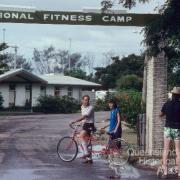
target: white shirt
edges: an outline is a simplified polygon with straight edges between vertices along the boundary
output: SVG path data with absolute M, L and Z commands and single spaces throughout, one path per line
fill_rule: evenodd
M 94 123 L 94 110 L 93 106 L 89 105 L 91 106 L 84 107 L 82 104 L 81 108 L 81 112 L 82 116 L 86 116 L 84 124 L 85 123 Z

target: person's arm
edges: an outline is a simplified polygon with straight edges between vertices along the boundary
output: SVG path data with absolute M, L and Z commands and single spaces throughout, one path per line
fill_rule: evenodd
M 114 132 L 118 132 L 117 131 L 120 126 L 120 122 L 121 120 L 120 116 L 120 112 L 117 112 L 117 122 L 118 120 L 115 130 L 114 128 Z
M 109 124 L 107 125 L 100 129 L 102 129 L 103 130 L 107 128 L 108 126 L 109 128 Z
M 166 114 L 166 103 L 165 103 L 162 108 L 160 113 L 159 116 L 161 119 L 162 121 L 162 116 L 163 118 Z
M 80 122 L 86 118 L 87 117 L 83 116 L 81 118 L 75 121 L 71 122 L 71 124 L 74 124 Z
M 80 122 L 86 118 L 85 116 L 81 116 L 81 118 L 71 122 L 71 124 L 74 124 Z M 82 107 L 81 106 L 81 108 L 82 108 Z M 81 109 L 81 111 L 82 111 L 82 110 Z
M 161 118 L 165 116 L 166 115 L 162 112 L 160 112 L 159 117 Z

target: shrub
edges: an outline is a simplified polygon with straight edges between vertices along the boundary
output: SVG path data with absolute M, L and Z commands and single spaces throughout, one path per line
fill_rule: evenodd
M 36 107 L 33 107 L 33 111 L 37 112 L 52 113 L 73 113 L 77 112 L 80 107 L 79 106 L 79 105 L 75 99 L 71 97 L 65 96 L 60 97 L 50 96 L 40 96 L 38 99 L 38 103 Z
M 96 111 L 105 111 L 109 110 L 108 107 L 107 102 L 103 99 L 98 99 L 97 101 L 96 99 L 95 110 Z
M 142 93 L 136 91 L 130 90 L 128 91 L 121 91 L 115 94 L 114 95 L 117 100 L 118 103 L 120 107 L 121 111 L 122 120 L 123 120 L 127 123 L 129 127 L 134 129 L 136 128 L 137 118 L 138 115 L 144 112 L 144 107 L 142 105 Z
M 122 76 L 121 78 L 117 80 L 117 88 L 120 89 L 132 89 L 140 91 L 142 91 L 143 82 L 142 78 L 141 78 L 136 75 L 124 75 L 126 76 Z
M 80 108 L 80 104 L 73 98 L 68 96 L 62 96 L 61 99 L 61 104 L 62 108 L 61 108 L 63 113 L 73 113 L 77 112 Z
M 13 112 L 30 112 L 31 110 L 31 108 L 30 107 L 22 106 L 11 106 L 13 107 L 9 107 L 3 108 L 3 111 L 7 111 L 8 113 L 8 111 Z

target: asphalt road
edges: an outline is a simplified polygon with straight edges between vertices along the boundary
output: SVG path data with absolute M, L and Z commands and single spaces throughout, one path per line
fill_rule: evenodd
M 70 180 L 93 180 L 110 179 L 115 177 L 115 173 L 121 176 L 116 179 L 155 179 L 155 176 L 153 172 L 139 170 L 135 168 L 128 166 L 123 169 L 118 169 L 112 166 L 113 170 L 109 167 L 106 161 L 99 159 L 95 159 L 93 164 L 83 164 L 81 159 L 77 159 L 70 163 L 66 163 L 61 161 L 58 157 L 56 153 L 56 146 L 58 141 L 61 137 L 69 134 L 70 132 L 68 125 L 70 121 L 79 117 L 79 114 L 73 114 L 69 115 L 40 115 L 18 116 L 4 116 L 0 117 L 0 180 Z M 101 122 L 106 116 L 104 113 L 96 113 L 96 119 Z

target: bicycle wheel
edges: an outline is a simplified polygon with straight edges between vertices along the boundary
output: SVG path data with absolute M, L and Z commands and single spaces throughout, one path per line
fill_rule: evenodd
M 110 163 L 114 165 L 121 166 L 125 165 L 129 160 L 131 155 L 131 152 L 129 144 L 124 140 L 120 138 L 113 140 L 110 146 L 110 150 L 109 159 Z
M 59 157 L 62 161 L 69 162 L 73 161 L 76 157 L 78 152 L 78 146 L 76 141 L 70 137 L 66 136 L 68 137 L 63 137 L 63 138 L 59 140 L 57 147 L 57 152 Z

